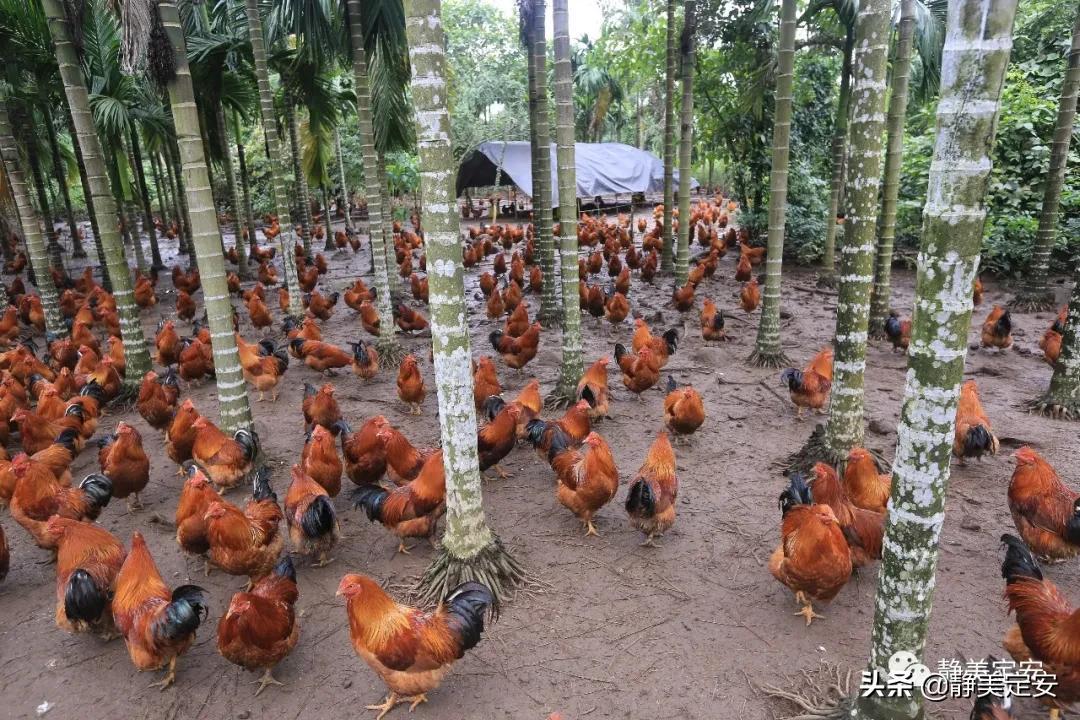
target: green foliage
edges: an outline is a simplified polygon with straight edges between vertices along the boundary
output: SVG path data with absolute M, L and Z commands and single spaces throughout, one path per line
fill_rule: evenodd
M 389 192 L 391 196 L 398 197 L 408 193 L 415 193 L 420 187 L 419 166 L 419 160 L 416 154 L 398 151 L 386 155 L 386 178 Z

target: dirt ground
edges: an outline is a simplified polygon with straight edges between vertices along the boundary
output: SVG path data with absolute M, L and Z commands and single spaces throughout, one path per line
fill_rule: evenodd
M 755 683 L 789 684 L 788 677 L 832 662 L 858 676 L 868 652 L 876 574 L 873 567 L 850 582 L 810 628 L 804 627 L 790 592 L 771 577 L 764 564 L 778 540 L 782 460 L 806 440 L 814 421 L 799 422 L 775 371 L 747 367 L 757 320 L 739 310 L 732 253 L 699 289 L 695 311 L 681 320 L 669 303 L 669 280 L 645 286 L 635 276 L 630 304 L 656 328 L 683 327 L 682 340 L 667 369 L 679 383 L 692 383 L 704 396 L 708 418 L 689 446 L 676 446 L 681 487 L 677 523 L 657 548 L 639 547 L 641 536 L 626 524 L 625 489 L 598 514 L 599 538 L 585 538 L 578 523 L 554 498 L 552 473 L 528 447 L 519 447 L 503 463 L 513 478 L 485 481 L 486 518 L 531 574 L 532 582 L 414 715 L 423 719 L 541 719 L 558 710 L 566 718 L 770 718 L 793 714 L 793 705 L 764 696 Z M 181 485 L 161 439 L 136 413 L 111 412 L 102 420 L 101 434 L 123 419 L 138 426 L 151 457 L 152 474 L 142 510 L 131 515 L 120 500 L 108 506 L 99 521 L 127 544 L 134 529 L 141 529 L 168 584 L 196 583 L 209 589 L 211 612 L 192 649 L 180 659 L 177 683 L 165 692 L 146 687 L 157 678 L 135 672 L 122 642 L 67 635 L 54 625 L 55 570 L 6 513 L 0 520 L 11 544 L 12 569 L 0 588 L 0 717 L 31 718 L 47 707 L 50 718 L 273 718 L 367 717 L 364 705 L 382 700 L 385 687 L 352 650 L 343 602 L 333 594 L 344 572 L 366 572 L 399 591 L 418 577 L 433 555 L 425 544 L 408 556 L 396 554 L 397 539 L 350 506 L 347 486 L 335 501 L 345 534 L 333 564 L 318 570 L 299 565 L 301 639 L 275 673 L 285 684 L 253 697 L 252 675 L 227 662 L 215 650 L 215 625 L 242 580 L 219 572 L 203 578 L 201 562 L 185 561 L 170 525 Z M 1015 316 L 1016 350 L 1001 353 L 970 351 L 966 376 L 978 379 L 984 404 L 1003 445 L 1000 456 L 952 470 L 927 664 L 934 666 L 938 658 L 1001 656 L 1000 638 L 1010 623 L 1001 596 L 999 534 L 1013 530 L 1005 500 L 1015 447 L 1028 443 L 1047 456 L 1066 480 L 1080 485 L 1077 425 L 1029 416 L 1019 406 L 1044 388 L 1051 374 L 1036 345 L 1053 314 Z M 293 361 L 276 404 L 252 403 L 257 427 L 281 497 L 303 444 L 302 382 L 322 383 L 316 373 Z M 836 294 L 815 288 L 812 270 L 785 268 L 782 332 L 785 350 L 798 367 L 832 337 Z M 355 427 L 372 415 L 384 414 L 421 447 L 437 442 L 436 395 L 429 392 L 421 418 L 410 417 L 397 398 L 392 370 L 363 385 L 351 374 L 333 378 L 344 414 Z M 598 428 L 611 445 L 626 486 L 662 423 L 662 392 L 649 391 L 640 405 L 622 386 L 611 364 L 612 417 Z M 891 458 L 903 389 L 904 358 L 883 342 L 869 348 L 866 404 L 867 444 Z M 512 396 L 534 374 L 545 393 L 554 387 L 562 347 L 557 331 L 543 333 L 539 354 L 521 378 L 498 362 L 505 391 Z M 701 341 L 696 311 L 706 295 L 727 311 L 732 342 L 708 346 Z M 631 339 L 631 322 L 614 329 L 583 317 L 587 363 Z M 365 251 L 333 254 L 321 290 L 343 289 L 358 273 L 370 282 Z M 487 334 L 498 325 L 484 316 L 474 269 L 468 280 L 474 354 L 492 353 Z M 342 302 L 323 332 L 339 344 L 362 336 L 359 320 Z M 151 339 L 159 317 L 173 315 L 174 295 L 163 272 L 156 311 L 143 313 L 143 326 Z M 1071 563 L 1046 570 L 1067 596 L 1080 601 L 1080 582 Z M 901 270 L 894 274 L 894 306 L 909 314 L 915 276 Z M 218 416 L 213 381 L 184 390 L 210 419 Z M 976 311 L 972 343 L 991 304 L 1008 299 L 1008 290 L 987 279 L 986 300 Z M 434 382 L 425 337 L 401 339 L 419 358 L 428 383 Z M 966 718 L 971 704 L 958 701 L 933 707 L 936 718 Z M 84 450 L 73 469 L 76 475 L 96 470 L 96 453 Z M 1043 717 L 1036 702 L 1020 700 L 1021 717 Z M 241 308 L 241 329 L 248 339 L 259 338 Z M 164 249 L 166 265 L 176 263 L 175 248 Z M 532 313 L 540 297 L 529 296 Z

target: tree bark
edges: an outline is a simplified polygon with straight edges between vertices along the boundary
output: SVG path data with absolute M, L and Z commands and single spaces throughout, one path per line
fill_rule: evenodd
M 168 200 L 165 191 L 165 186 L 159 164 L 157 153 L 150 153 L 151 165 L 151 169 L 154 182 L 155 194 L 158 204 L 158 211 L 160 215 L 160 220 L 163 227 L 167 227 L 169 219 L 167 213 Z
M 663 245 L 661 259 L 661 270 L 665 272 L 673 272 L 673 253 L 674 235 L 672 231 L 673 224 L 675 144 L 675 126 L 674 109 L 676 54 L 676 0 L 667 0 L 666 56 L 664 130 L 663 142 L 664 178 Z
M 78 229 L 75 219 L 67 181 L 67 174 L 64 169 L 56 136 L 56 131 L 53 120 L 52 113 L 47 104 L 42 108 L 48 130 L 47 135 L 50 146 L 53 168 L 53 173 L 56 180 L 64 207 L 72 244 L 72 258 L 86 257 L 78 236 Z
M 129 388 L 137 388 L 143 376 L 151 367 L 150 358 L 139 315 L 139 310 L 134 301 L 130 271 L 125 259 L 117 221 L 118 212 L 110 190 L 99 140 L 96 133 L 81 66 L 70 38 L 70 31 L 62 3 L 58 0 L 42 0 L 55 50 L 61 76 L 76 130 L 78 142 L 82 150 L 91 192 L 89 199 L 98 218 L 101 241 L 116 302 L 127 367 L 124 384 Z
M 65 107 L 65 118 L 76 159 L 90 223 L 96 252 L 102 277 L 102 286 L 110 293 L 112 288 L 104 253 L 101 242 L 96 212 L 90 199 L 91 195 L 91 190 L 81 148 L 78 139 L 77 134 L 70 111 Z M 81 257 L 86 256 L 85 249 Z M 83 247 L 80 240 L 79 248 Z M 73 257 L 80 257 L 78 254 Z
M 1013 304 L 1020 310 L 1037 311 L 1052 309 L 1055 304 L 1054 296 L 1048 285 L 1050 258 L 1057 232 L 1061 194 L 1068 160 L 1069 149 L 1077 106 L 1077 98 L 1080 87 L 1080 12 L 1073 24 L 1071 46 L 1067 69 L 1063 80 L 1058 112 L 1038 229 L 1030 263 L 1022 288 Z
M 1062 339 L 1061 348 L 1047 392 L 1032 404 L 1032 410 L 1058 419 L 1080 420 L 1080 265 L 1074 276 L 1074 287 L 1069 305 L 1066 324 Z
M 843 194 L 847 159 L 849 112 L 851 97 L 852 56 L 854 47 L 854 38 L 850 30 L 845 43 L 838 102 L 834 123 L 834 130 L 831 144 L 832 168 L 829 214 L 826 219 L 826 232 L 819 283 L 830 286 L 835 285 L 835 243 L 838 230 L 837 219 L 841 196 Z
M 136 257 L 137 267 L 140 272 L 145 274 L 148 270 L 142 240 L 137 221 L 139 215 L 134 198 L 130 200 L 124 197 L 125 210 L 129 223 L 127 227 Z M 121 137 L 121 143 L 129 163 L 132 167 L 132 191 L 134 196 L 140 196 L 142 191 L 138 173 L 135 169 L 134 155 L 129 144 Z M 151 220 L 150 227 L 146 230 L 149 234 L 154 232 Z
M 242 191 L 243 207 L 243 213 L 248 232 L 248 243 L 251 248 L 256 248 L 256 229 L 252 202 L 250 192 L 250 187 L 240 122 L 239 113 L 234 110 L 233 114 L 235 143 L 239 172 L 239 184 Z
M 1016 0 L 957 0 L 949 5 L 942 64 L 941 95 L 937 109 L 936 144 L 928 183 L 905 396 L 898 433 L 887 524 L 877 590 L 869 671 L 886 674 L 890 656 L 902 650 L 921 658 L 925 645 L 934 591 L 939 539 L 943 522 L 959 391 L 963 376 L 972 307 L 972 286 L 977 275 L 986 213 L 984 199 L 989 185 L 993 144 L 1001 92 L 1010 53 Z M 908 697 L 871 697 L 857 699 L 851 717 L 857 720 L 893 720 L 922 718 L 922 692 L 915 691 Z M 853 152 L 855 174 L 859 175 L 858 154 Z M 853 147 L 860 134 L 853 133 Z
M 44 311 L 47 334 L 63 338 L 68 332 L 59 309 L 57 291 L 49 271 L 49 260 L 41 222 L 33 207 L 23 173 L 19 166 L 19 152 L 4 103 L 0 103 L 0 153 L 15 203 L 19 221 L 25 240 L 29 258 L 34 273 L 35 283 Z
M 412 97 L 416 112 L 416 130 L 420 157 L 422 193 L 426 203 L 424 217 L 429 273 L 432 341 L 446 486 L 446 528 L 442 540 L 443 568 L 457 562 L 458 567 L 448 571 L 428 571 L 422 581 L 424 588 L 440 596 L 463 579 L 482 579 L 498 598 L 504 594 L 504 586 L 516 578 L 503 570 L 504 558 L 492 558 L 491 552 L 501 547 L 485 522 L 476 443 L 476 419 L 472 393 L 471 356 L 463 278 L 463 267 L 454 189 L 454 161 L 451 147 L 449 114 L 447 109 L 445 39 L 441 23 L 441 0 L 406 0 L 406 26 L 412 70 Z
M 187 198 L 187 192 L 182 171 L 182 162 L 177 145 L 172 139 L 168 139 L 166 143 L 169 159 L 168 165 L 173 175 L 175 190 L 175 195 L 182 220 L 180 224 L 182 231 L 180 235 L 182 252 L 189 254 L 190 265 L 194 266 L 197 262 L 197 257 L 193 250 L 193 231 L 189 205 Z
M 335 126 L 334 130 L 335 148 L 335 153 L 338 166 L 341 188 L 341 195 L 344 207 L 345 225 L 349 231 L 354 231 L 355 227 L 352 219 L 343 157 L 340 132 L 340 126 Z M 327 232 L 327 238 L 331 236 L 329 220 L 328 219 Z
M 234 223 L 234 245 L 238 262 L 238 276 L 243 280 L 251 280 L 251 273 L 248 265 L 246 244 L 243 239 L 243 233 L 245 210 L 240 191 L 236 178 L 233 164 L 234 146 L 229 140 L 229 130 L 226 122 L 223 108 L 219 104 L 216 114 L 216 121 L 223 139 L 225 152 L 223 161 L 230 200 L 233 209 Z
M 554 83 L 558 182 L 561 201 L 559 208 L 560 237 L 559 250 L 563 317 L 562 328 L 562 357 L 558 384 L 553 397 L 557 404 L 571 404 L 576 396 L 576 385 L 583 373 L 581 314 L 578 302 L 578 247 L 576 202 L 566 202 L 567 198 L 576 198 L 575 129 L 573 102 L 573 81 L 570 52 L 568 0 L 553 0 Z M 545 283 L 554 281 L 545 277 Z
M 780 343 L 780 311 L 782 266 L 785 236 L 792 106 L 792 94 L 797 4 L 796 0 L 783 0 L 781 4 L 774 119 L 773 151 L 770 178 L 769 220 L 766 266 L 766 278 L 755 348 L 750 358 L 751 363 L 764 367 L 781 367 L 789 364 Z
M 164 268 L 161 257 L 156 227 L 153 221 L 153 213 L 149 190 L 146 179 L 139 139 L 137 131 L 132 127 L 130 135 L 130 142 L 137 180 L 144 213 L 144 226 L 149 237 L 152 267 L 156 269 Z
M 696 0 L 684 0 L 684 23 L 682 31 L 680 52 L 682 96 L 679 149 L 679 189 L 678 202 L 680 217 L 675 264 L 675 287 L 680 287 L 685 284 L 688 276 L 689 252 L 689 240 L 692 229 L 690 203 L 691 190 L 693 127 L 693 82 L 695 59 L 695 18 Z
M 290 214 L 273 103 L 262 24 L 258 8 L 259 0 L 245 0 L 246 13 L 256 69 L 256 76 L 259 89 L 261 114 L 272 180 L 272 195 L 281 232 L 278 237 L 289 297 L 289 314 L 300 319 L 304 313 L 298 280 L 294 249 L 296 237 Z
M 310 192 L 305 173 L 303 172 L 297 120 L 295 106 L 287 95 L 285 101 L 287 126 L 288 130 L 295 189 L 300 207 L 300 216 L 302 220 L 301 239 L 305 255 L 310 257 L 312 253 L 311 242 L 314 228 L 311 211 Z
M 546 0 L 533 0 L 533 20 L 530 49 L 533 54 L 536 106 L 536 134 L 537 174 L 533 176 L 535 234 L 538 242 L 539 258 L 544 281 L 541 296 L 541 304 L 537 318 L 546 328 L 560 322 L 556 286 L 552 210 L 552 182 L 550 156 L 550 131 L 547 82 L 545 19 Z M 576 209 L 576 188 L 572 198 L 560 197 L 560 202 L 568 202 Z
M 242 428 L 251 429 L 252 420 L 247 389 L 240 364 L 233 325 L 233 309 L 228 292 L 224 258 L 221 252 L 221 237 L 204 154 L 199 120 L 187 57 L 186 45 L 178 9 L 174 0 L 161 0 L 158 7 L 162 23 L 174 50 L 176 70 L 175 75 L 168 85 L 185 184 L 188 194 L 195 250 L 198 260 L 213 352 L 219 411 L 223 429 L 231 434 Z
M 902 0 L 896 54 L 892 67 L 892 83 L 887 122 L 887 139 L 881 209 L 880 236 L 878 240 L 875 277 L 871 300 L 870 332 L 878 337 L 884 337 L 884 324 L 890 313 L 891 279 L 904 132 L 915 21 L 915 0 Z
M 51 266 L 60 272 L 64 272 L 64 267 L 61 249 L 57 235 L 54 218 L 46 187 L 37 146 L 37 141 L 32 124 L 32 113 L 28 113 L 24 116 L 22 130 L 25 140 L 24 144 L 33 182 L 38 200 L 40 215 L 44 223 L 47 245 Z

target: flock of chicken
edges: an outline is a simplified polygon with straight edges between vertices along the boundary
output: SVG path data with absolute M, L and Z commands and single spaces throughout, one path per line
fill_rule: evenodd
M 178 321 L 162 320 L 154 340 L 156 370 L 142 377 L 135 408 L 150 427 L 164 434 L 166 451 L 183 478 L 175 513 L 176 541 L 185 553 L 205 559 L 206 567 L 248 578 L 248 588 L 234 595 L 217 627 L 217 650 L 235 665 L 263 672 L 256 695 L 275 680 L 270 672 L 298 643 L 297 578 L 280 525 L 284 518 L 291 552 L 327 565 L 341 536 L 335 505 L 343 473 L 355 484 L 352 503 L 399 538 L 399 551 L 408 553 L 407 539 L 426 538 L 433 543 L 446 500 L 442 450 L 417 448 L 382 415 L 370 418 L 354 431 L 341 412 L 333 384 L 304 385 L 305 444 L 280 504 L 253 429 L 226 434 L 182 396 L 180 382 L 197 382 L 215 372 L 209 329 L 197 316 L 198 270 L 171 269 Z M 0 459 L 0 501 L 40 547 L 56 555 L 57 625 L 67 631 L 122 636 L 138 670 L 169 668 L 160 686 L 174 682 L 177 658 L 189 648 L 208 608 L 207 592 L 194 584 L 168 589 L 140 533 L 134 532 L 129 549 L 95 521 L 112 498 L 124 498 L 135 512 L 151 466 L 137 429 L 124 421 L 97 443 L 100 471 L 74 484 L 69 465 L 95 434 L 102 407 L 123 392 L 126 365 L 115 301 L 88 269 L 75 280 L 53 270 L 70 336 L 48 336 L 44 361 L 22 332 L 45 327 L 41 302 L 22 285 L 26 256 L 18 253 L 5 269 L 14 274 L 0 335 L 11 348 L 0 354 L 1 443 L 17 438 L 23 452 Z M 620 476 L 611 449 L 594 425 L 609 414 L 608 356 L 591 363 L 576 386 L 576 402 L 559 419 L 545 419 L 538 380 L 532 378 L 513 400 L 504 399 L 495 359 L 485 355 L 474 361 L 474 403 L 486 422 L 476 435 L 480 469 L 508 476 L 500 464 L 520 442 L 530 443 L 555 474 L 555 499 L 578 518 L 589 535 L 597 534 L 593 516 L 617 496 Z M 865 449 L 855 448 L 842 472 L 818 463 L 808 479 L 795 474 L 781 498 L 783 540 L 768 562 L 771 573 L 795 592 L 808 625 L 816 616 L 811 602 L 834 598 L 856 568 L 880 558 L 890 481 Z M 228 272 L 229 291 L 240 297 L 252 328 L 265 334 L 256 342 L 245 341 L 234 314 L 239 361 L 250 387 L 274 400 L 292 357 L 320 374 L 348 368 L 363 381 L 379 374 L 379 356 L 372 343 L 359 340 L 346 350 L 321 338 L 340 296 L 372 337 L 382 332 L 375 291 L 359 279 L 343 291 L 322 294 L 317 285 L 329 268 L 325 256 L 295 249 L 305 317 L 290 318 L 288 290 L 278 289 L 284 344 L 264 336 L 275 321 L 266 301 L 267 288 L 278 283 L 274 247 L 250 243 L 258 280 L 245 290 L 237 272 Z M 346 597 L 353 647 L 390 689 L 379 718 L 400 702 L 422 703 L 457 659 L 478 642 L 494 597 L 483 585 L 466 582 L 429 613 L 395 602 L 368 576 L 345 575 L 337 593 Z M 1072 557 L 1080 551 L 1079 494 L 1065 487 L 1043 459 L 1028 448 L 1020 450 L 1008 500 L 1023 542 L 1011 539 L 1009 589 L 1019 628 L 1006 639 L 1015 657 L 1033 657 L 1066 670 L 1080 661 L 1041 634 L 1047 622 L 1067 623 L 1068 608 L 1023 546 L 1046 558 Z M 542 326 L 530 320 L 526 294 L 543 288 L 531 224 L 472 226 L 462 248 L 464 265 L 472 267 L 494 254 L 490 269 L 478 277 L 488 317 L 504 324 L 489 334 L 490 346 L 507 367 L 521 371 L 537 356 Z M 580 218 L 580 308 L 617 326 L 630 315 L 631 270 L 650 283 L 657 271 L 662 249 L 661 207 L 652 228 L 639 218 L 640 250 L 630 218 Z M 626 493 L 625 512 L 648 546 L 673 526 L 679 486 L 671 437 L 684 442 L 706 421 L 701 395 L 667 376 L 663 424 Z M 728 206 L 719 198 L 694 204 L 689 222 L 698 251 L 686 285 L 673 290 L 672 303 L 681 313 L 693 309 L 696 293 L 728 251 L 737 248 L 741 306 L 748 314 L 759 306 L 761 281 L 752 274 L 766 250 L 751 245 L 748 231 L 727 226 Z M 615 343 L 613 354 L 626 389 L 638 396 L 661 383 L 662 371 L 681 341 L 675 328 L 657 334 L 638 317 L 629 348 Z M 954 452 L 962 460 L 999 450 L 972 380 L 962 390 Z M 826 347 L 803 369 L 788 368 L 781 376 L 798 411 L 824 409 L 831 388 L 832 352 Z M 409 228 L 393 224 L 397 268 L 417 302 L 427 303 L 426 262 L 419 219 Z M 397 369 L 397 393 L 410 412 L 420 414 L 427 390 L 416 356 L 408 355 Z M 724 312 L 706 296 L 699 315 L 702 340 L 726 341 Z M 983 345 L 1001 348 L 1011 345 L 1009 314 L 995 307 L 983 328 Z M 423 332 L 429 324 L 421 312 L 397 301 L 392 320 L 404 332 Z M 158 273 L 136 274 L 135 299 L 140 308 L 157 304 Z M 885 328 L 895 347 L 907 348 L 911 323 L 893 315 Z M 223 496 L 251 477 L 254 495 L 241 508 Z M 1040 343 L 1048 357 L 1060 344 L 1063 316 Z M 360 250 L 356 236 L 338 231 L 333 246 Z M 8 550 L 0 525 L 0 580 L 8 569 Z M 264 232 L 271 241 L 281 232 L 275 219 L 268 216 Z M 190 336 L 179 334 L 178 323 L 191 323 Z M 108 337 L 103 351 L 96 328 Z M 226 257 L 237 265 L 236 247 Z

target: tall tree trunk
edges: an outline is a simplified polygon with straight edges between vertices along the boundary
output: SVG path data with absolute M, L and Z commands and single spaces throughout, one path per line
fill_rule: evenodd
M 139 310 L 134 301 L 131 276 L 125 257 L 117 221 L 118 215 L 108 180 L 101 148 L 94 124 L 80 62 L 70 38 L 70 30 L 61 0 L 42 0 L 58 62 L 60 73 L 77 133 L 78 144 L 82 150 L 91 192 L 88 200 L 98 218 L 102 244 L 116 303 L 126 361 L 125 386 L 131 389 L 137 388 L 143 376 L 151 367 L 149 353 L 140 320 Z
M 244 215 L 245 211 L 240 192 L 235 175 L 233 161 L 234 146 L 229 142 L 229 132 L 222 106 L 219 103 L 215 117 L 224 145 L 224 157 L 223 161 L 230 201 L 233 209 L 234 223 L 234 245 L 238 262 L 238 276 L 243 280 L 250 280 L 251 275 L 247 260 L 246 244 L 243 239 Z
M 338 167 L 341 187 L 341 194 L 343 205 L 345 223 L 345 227 L 350 231 L 355 231 L 355 227 L 351 215 L 348 190 L 347 184 L 341 143 L 340 126 L 335 126 L 334 130 L 335 150 L 335 155 Z M 327 237 L 330 238 L 329 225 L 328 220 Z
M 984 199 L 989 185 L 992 152 L 1000 97 L 1010 53 L 1016 0 L 957 0 L 949 4 L 937 116 L 936 145 L 931 166 L 924 217 L 906 387 L 893 469 L 892 488 L 878 586 L 869 664 L 870 672 L 887 673 L 889 658 L 903 650 L 921 658 L 927 636 L 934 591 L 939 538 L 943 523 L 959 390 L 963 377 L 972 306 L 971 295 L 978 268 L 986 213 Z M 917 691 L 906 697 L 870 697 L 857 699 L 851 717 L 860 720 L 894 720 L 923 718 L 922 693 Z M 853 153 L 855 175 L 859 175 L 858 152 Z M 861 139 L 856 131 L 853 146 Z
M 142 185 L 135 164 L 134 155 L 128 142 L 123 142 L 123 146 L 129 162 L 133 169 L 132 176 L 132 199 L 126 201 L 126 212 L 130 222 L 129 230 L 135 252 L 138 270 L 145 275 L 148 271 L 142 240 L 137 221 L 139 213 L 136 207 L 136 198 L 142 194 Z M 152 218 L 144 217 L 144 227 L 147 223 L 146 219 L 150 219 L 149 228 L 143 227 L 147 233 L 154 233 Z
M 79 172 L 81 184 L 89 218 L 96 252 L 102 277 L 102 286 L 110 293 L 112 288 L 104 253 L 101 242 L 97 218 L 93 205 L 90 201 L 91 191 L 83 156 L 71 114 L 65 103 L 64 112 Z M 73 253 L 73 257 L 86 257 L 85 249 L 81 256 Z M 82 249 L 81 240 L 77 248 Z
M 673 254 L 674 234 L 672 230 L 673 225 L 675 142 L 675 127 L 674 106 L 676 59 L 676 0 L 667 0 L 666 56 L 663 155 L 664 166 L 663 213 L 663 244 L 660 269 L 664 272 L 673 272 Z
M 250 191 L 250 184 L 248 174 L 239 114 L 234 110 L 233 115 L 233 122 L 235 141 L 235 147 L 238 161 L 239 175 L 238 179 L 242 194 L 244 219 L 248 230 L 248 244 L 253 249 L 256 245 L 256 229 L 253 208 Z
M 864 379 L 870 296 L 872 282 L 885 112 L 886 76 L 890 0 L 866 0 L 859 8 L 856 20 L 851 92 L 853 107 L 851 122 L 847 198 L 849 211 L 845 221 L 845 234 L 839 267 L 839 289 L 834 347 L 835 352 L 829 416 L 823 433 L 815 431 L 803 452 L 805 458 L 839 464 L 852 447 L 863 444 Z
M 1062 86 L 1058 113 L 1036 240 L 1023 286 L 1013 303 L 1017 309 L 1035 312 L 1054 308 L 1054 296 L 1048 285 L 1050 258 L 1058 227 L 1060 202 L 1077 106 L 1078 91 L 1080 87 L 1080 12 L 1073 24 L 1071 48 Z
M 545 18 L 546 0 L 533 0 L 533 11 L 530 48 L 533 55 L 536 104 L 536 150 L 538 161 L 538 174 L 533 176 L 535 234 L 537 239 L 541 269 L 544 279 L 541 295 L 541 304 L 537 318 L 546 328 L 559 323 L 558 295 L 556 291 L 552 213 L 551 134 L 549 120 L 547 80 Z M 559 202 L 568 203 L 576 210 L 576 189 L 570 198 L 561 197 Z
M 199 129 L 200 125 L 188 64 L 185 41 L 179 13 L 174 0 L 161 0 L 158 7 L 162 24 L 166 30 L 174 51 L 176 71 L 168 86 L 185 182 L 193 226 L 194 250 L 198 257 L 204 300 L 212 342 L 220 417 L 224 429 L 229 433 L 252 426 L 250 405 L 238 353 L 233 325 L 233 309 L 228 292 L 224 258 L 220 252 L 221 238 Z
M 156 153 L 150 153 L 151 167 L 154 183 L 155 193 L 158 203 L 158 209 L 162 226 L 167 228 L 168 222 L 168 218 L 166 209 L 168 202 L 165 191 L 158 160 Z
M 563 319 L 562 326 L 562 357 L 557 388 L 552 397 L 552 403 L 569 404 L 575 400 L 577 383 L 583 373 L 581 315 L 578 300 L 578 250 L 576 202 L 567 202 L 571 198 L 576 199 L 575 132 L 573 102 L 573 77 L 570 58 L 570 49 L 568 0 L 553 0 L 554 83 L 558 180 L 560 200 L 559 212 L 560 240 L 559 246 Z M 545 277 L 545 283 L 554 281 Z
M 67 174 L 64 167 L 56 138 L 56 132 L 51 111 L 47 103 L 43 108 L 43 113 L 48 130 L 47 135 L 50 146 L 53 171 L 64 207 L 73 249 L 72 258 L 86 257 L 78 235 L 78 227 L 76 223 L 67 182 Z
M 330 209 L 330 202 L 328 189 L 324 184 L 321 189 L 323 208 L 324 234 L 325 240 L 323 250 L 325 252 L 333 252 L 335 248 L 334 234 Z
M 258 8 L 259 0 L 245 0 L 247 18 L 256 69 L 256 75 L 260 97 L 260 107 L 272 180 L 272 195 L 281 232 L 278 236 L 289 298 L 289 314 L 300 319 L 304 313 L 298 280 L 294 249 L 296 238 L 290 214 L 273 103 L 262 24 Z
M 178 254 L 183 254 L 187 252 L 184 234 L 184 227 L 185 221 L 179 198 L 179 185 L 176 179 L 175 168 L 167 151 L 161 155 L 163 173 L 169 192 L 171 207 L 177 227 L 177 238 Z
M 849 28 L 845 43 L 839 94 L 831 143 L 832 173 L 829 206 L 829 213 L 826 219 L 826 232 L 822 260 L 822 268 L 819 274 L 819 284 L 826 286 L 835 286 L 835 243 L 838 230 L 837 216 L 844 187 L 848 152 L 850 103 L 851 103 L 852 57 L 854 49 L 854 36 Z
M 781 284 L 786 218 L 792 109 L 792 94 L 797 0 L 783 0 L 780 13 L 780 31 L 778 49 L 769 208 L 769 218 L 766 265 L 766 278 L 755 348 L 749 360 L 758 366 L 775 368 L 787 365 L 789 361 L 783 352 L 780 339 L 780 316 Z
M 54 218 L 45 183 L 44 175 L 42 171 L 35 133 L 32 123 L 32 112 L 26 112 L 21 119 L 22 132 L 25 140 L 24 144 L 38 201 L 40 215 L 44 223 L 51 266 L 60 272 L 64 272 L 64 266 Z
M 311 196 L 305 173 L 303 172 L 297 120 L 295 106 L 291 100 L 286 96 L 285 105 L 295 189 L 300 208 L 300 217 L 302 221 L 301 238 L 305 256 L 311 256 L 312 252 L 311 241 L 314 229 L 311 211 Z
M 40 220 L 33 208 L 23 174 L 19 166 L 19 154 L 4 102 L 0 104 L 0 152 L 10 188 L 14 198 L 19 221 L 24 236 L 37 290 L 40 297 L 45 317 L 47 333 L 60 337 L 66 336 L 68 332 L 59 309 L 57 291 L 49 271 L 49 261 Z
M 1080 420 L 1080 264 L 1074 276 L 1074 285 L 1059 355 L 1052 376 L 1048 390 L 1031 404 L 1031 410 L 1057 419 Z
M 675 264 L 675 288 L 685 285 L 688 276 L 689 252 L 689 241 L 692 230 L 690 203 L 691 189 L 693 129 L 693 81 L 695 58 L 695 18 L 696 0 L 684 0 L 684 22 L 682 31 L 680 52 L 682 97 L 679 149 L 679 189 L 678 202 L 680 217 Z
M 454 170 L 445 77 L 446 64 L 440 0 L 406 0 L 406 25 L 412 69 L 412 93 L 420 158 L 422 194 L 427 204 L 424 215 L 429 266 L 437 270 L 430 274 L 432 339 L 446 485 L 446 525 L 440 554 L 420 581 L 427 598 L 444 598 L 448 590 L 465 580 L 480 580 L 499 598 L 505 597 L 507 588 L 520 578 L 521 570 L 485 523 L 476 442 L 476 417 L 472 395 L 471 356 L 463 278 L 462 250 L 454 190 Z
M 182 162 L 177 145 L 172 139 L 167 139 L 166 144 L 169 155 L 169 166 L 173 176 L 177 202 L 182 220 L 181 225 L 182 231 L 181 242 L 182 252 L 189 255 L 189 265 L 193 266 L 197 264 L 197 258 L 193 250 L 193 230 L 189 204 L 187 198 L 187 190 L 182 171 Z
M 136 177 L 143 209 L 144 227 L 148 235 L 150 245 L 152 268 L 161 270 L 164 266 L 162 262 L 156 227 L 153 221 L 153 211 L 143 163 L 143 159 L 137 130 L 133 126 L 130 133 L 130 143 Z
M 891 279 L 904 131 L 915 20 L 915 0 L 901 0 L 901 8 L 896 55 L 892 65 L 892 83 L 887 122 L 887 139 L 881 209 L 880 236 L 878 240 L 875 278 L 871 299 L 870 332 L 877 337 L 884 337 L 884 324 L 890 312 Z
M 361 0 L 347 0 L 347 8 L 353 66 L 354 86 L 357 102 L 358 131 L 363 159 L 364 175 L 367 196 L 369 241 L 371 245 L 373 273 L 377 293 L 376 305 L 385 326 L 376 345 L 382 363 L 397 366 L 402 356 L 402 350 L 395 337 L 392 311 L 385 225 L 389 219 L 389 206 L 386 200 L 385 185 L 379 182 L 379 158 L 376 151 L 372 120 L 371 98 L 365 47 L 363 41 L 363 26 L 361 10 Z

